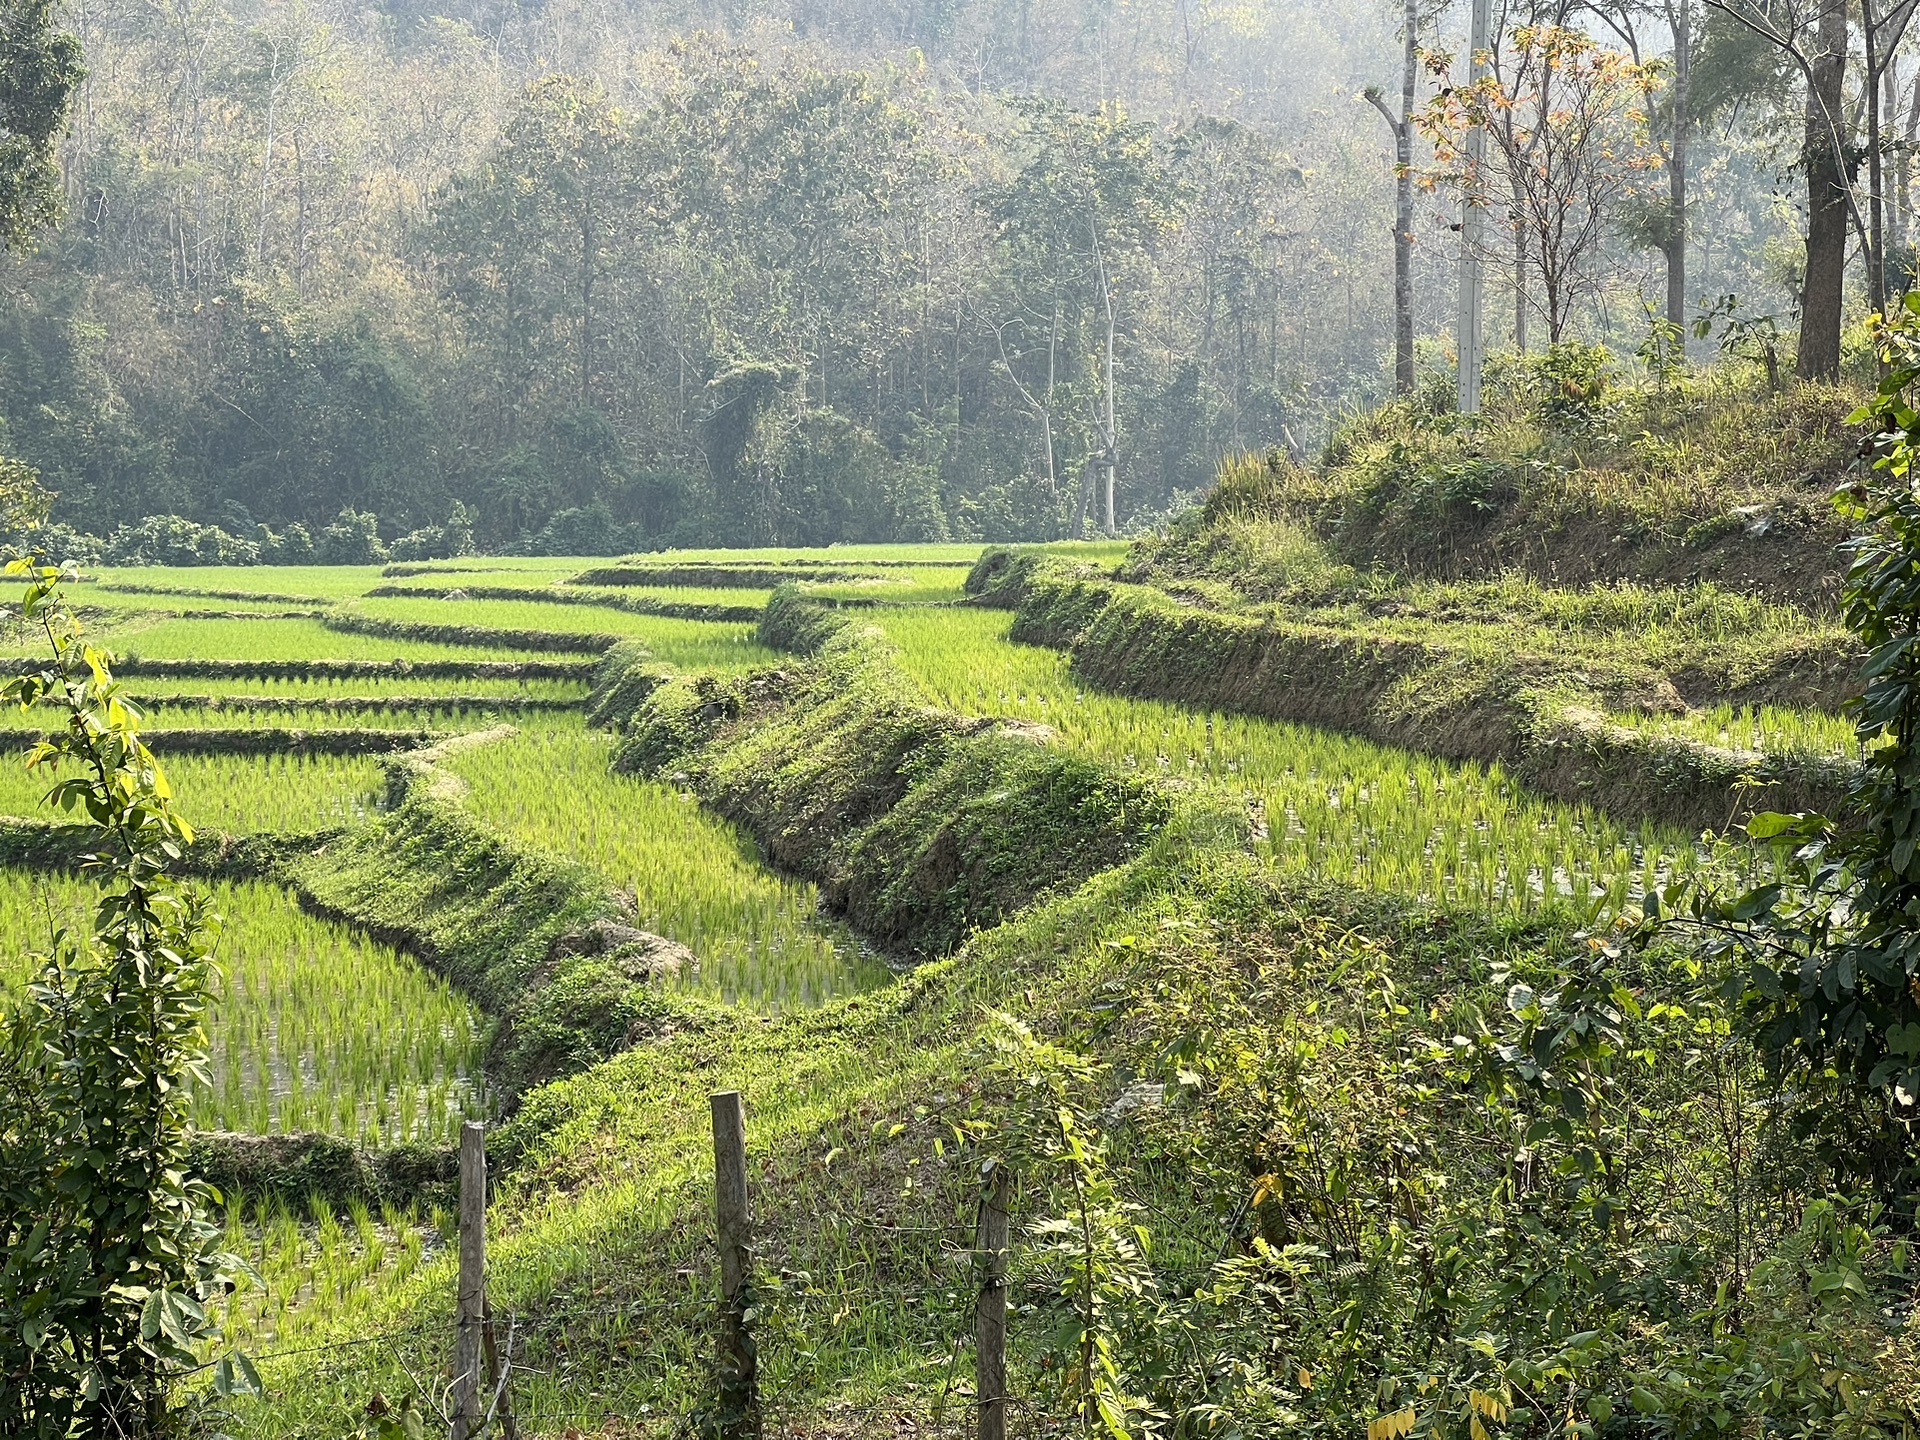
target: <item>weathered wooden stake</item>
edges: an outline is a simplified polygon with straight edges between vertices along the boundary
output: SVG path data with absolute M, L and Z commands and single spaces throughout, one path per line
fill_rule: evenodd
M 1006 1367 L 1007 1288 L 1010 1178 L 1003 1165 L 992 1163 L 984 1177 L 975 1245 L 982 1275 L 976 1310 L 976 1402 L 978 1409 L 978 1440 L 1005 1440 L 1007 1390 Z
M 498 1345 L 495 1326 L 490 1306 L 483 1298 L 483 1348 L 487 1376 L 492 1398 L 487 1414 L 486 1427 L 490 1428 L 493 1419 L 497 1417 L 500 1421 L 503 1440 L 517 1440 L 517 1424 L 513 1413 L 510 1383 L 511 1351 L 513 1333 L 510 1328 L 507 1353 L 503 1356 Z
M 486 1162 L 484 1146 L 485 1127 L 476 1121 L 464 1123 L 460 1138 L 459 1271 L 457 1298 L 457 1325 L 449 1440 L 469 1440 L 479 1429 L 482 1412 L 480 1379 L 486 1304 L 485 1285 Z
M 757 1440 L 762 1425 L 757 1390 L 757 1354 L 747 1323 L 752 1239 L 744 1138 L 744 1108 L 741 1094 L 729 1090 L 711 1096 L 715 1168 L 716 1223 L 721 1273 L 720 1335 L 718 1371 L 721 1433 L 725 1440 Z

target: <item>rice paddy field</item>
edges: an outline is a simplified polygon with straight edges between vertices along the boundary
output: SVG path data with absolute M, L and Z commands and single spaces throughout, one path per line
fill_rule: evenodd
M 214 885 L 212 907 L 220 919 L 216 952 L 224 974 L 209 1019 L 212 1083 L 194 1097 L 195 1122 L 207 1128 L 273 1134 L 319 1129 L 374 1144 L 447 1140 L 463 1119 L 485 1108 L 478 1066 L 485 1028 L 469 1003 L 406 957 L 341 925 L 308 915 L 278 886 L 253 883 Z M 32 977 L 30 948 L 48 949 L 56 929 L 85 925 L 96 890 L 82 878 L 0 872 L 0 925 L 13 942 L 0 956 L 0 989 L 14 989 Z
M 687 945 L 699 959 L 698 969 L 679 978 L 682 986 L 767 1009 L 803 1006 L 884 982 L 888 972 L 844 928 L 821 919 L 814 887 L 770 872 L 758 859 L 748 841 L 670 785 L 609 773 L 613 738 L 570 718 L 527 727 L 510 738 L 462 750 L 443 763 L 470 787 L 465 804 L 478 819 L 538 849 L 581 861 L 634 899 L 641 926 Z
M 669 618 L 633 609 L 635 602 L 758 608 L 767 602 L 766 570 L 785 570 L 808 594 L 859 605 L 930 705 L 1039 726 L 1042 741 L 1221 799 L 1246 814 L 1257 852 L 1281 874 L 1507 916 L 1554 912 L 1599 925 L 1675 874 L 1753 863 L 1723 842 L 1539 798 L 1496 766 L 1451 763 L 1326 730 L 1088 691 L 1060 652 L 1010 642 L 1011 614 L 957 604 L 977 546 L 641 554 L 619 563 L 636 577 L 672 567 L 680 584 L 570 584 L 611 561 L 481 558 L 410 567 L 107 570 L 75 590 L 95 634 L 119 655 L 239 664 L 242 673 L 134 675 L 127 682 L 153 729 L 227 731 L 390 729 L 432 738 L 487 731 L 432 758 L 451 783 L 434 793 L 519 849 L 580 865 L 641 926 L 689 947 L 695 964 L 659 985 L 766 1017 L 890 986 L 891 968 L 822 907 L 816 887 L 771 869 L 748 838 L 672 783 L 611 773 L 618 736 L 587 724 L 588 653 L 387 638 L 328 627 L 329 618 L 622 638 L 672 671 L 729 674 L 783 662 L 748 623 Z M 305 911 L 293 889 L 256 879 L 213 885 L 224 981 L 210 1017 L 211 1082 L 193 1101 L 201 1126 L 262 1134 L 321 1131 L 369 1146 L 450 1142 L 463 1118 L 496 1116 L 482 1064 L 495 1031 L 471 1000 L 392 944 Z M 233 1338 L 263 1355 L 380 1327 L 382 1297 L 441 1278 L 452 1218 L 429 1204 L 328 1203 L 242 1197 L 226 1207 L 227 1242 L 260 1276 L 224 1307 Z M 375 756 L 161 754 L 183 812 L 199 829 L 278 837 L 297 851 L 337 842 L 338 830 L 383 824 L 391 762 Z M 1468 610 L 1506 606 L 1536 634 L 1621 626 L 1643 636 L 1699 635 L 1698 616 L 1632 612 L 1653 602 L 1623 591 L 1581 603 L 1497 588 L 1435 590 L 1415 612 L 1375 618 L 1381 631 L 1494 645 Z M 1644 730 L 1770 753 L 1854 754 L 1850 721 L 1798 710 L 1726 708 L 1672 716 L 1609 716 Z M 85 922 L 92 890 L 83 877 L 0 869 L 0 1004 L 22 984 L 57 926 Z M 584 662 L 560 680 L 478 669 L 446 677 L 407 671 L 289 678 L 244 670 L 280 661 L 553 661 Z M 52 777 L 28 772 L 19 754 L 0 752 L 0 815 L 35 817 Z M 527 1380 L 531 1394 L 573 1395 L 559 1370 Z M 0 715 L 0 728 L 46 727 L 55 711 Z M 1117 562 L 1123 544 L 1072 547 L 1089 562 Z M 1344 623 L 1372 624 L 1342 596 L 1327 612 Z M 35 655 L 31 636 L 0 634 L 6 655 Z M 857 1316 L 825 1343 L 859 1348 Z M 526 1262 L 578 1276 L 580 1256 Z M 500 598 L 486 588 L 540 589 L 554 598 Z
M 510 733 L 448 759 L 476 819 L 523 845 L 580 862 L 631 898 L 643 924 L 690 947 L 699 962 L 672 984 L 765 1011 L 807 1005 L 886 982 L 890 972 L 843 928 L 822 915 L 813 887 L 772 873 L 745 839 L 672 787 L 610 774 L 611 735 L 585 727 L 586 681 L 475 674 L 446 679 L 406 673 L 297 677 L 246 674 L 244 666 L 292 661 L 514 661 L 553 654 L 359 634 L 323 625 L 325 615 L 578 636 L 617 634 L 677 671 L 733 672 L 778 660 L 747 624 L 683 620 L 635 612 L 633 601 L 736 606 L 764 604 L 769 590 L 728 585 L 565 589 L 566 601 L 367 594 L 375 588 L 558 587 L 585 567 L 579 560 L 488 560 L 441 563 L 415 576 L 356 566 L 106 570 L 73 588 L 91 638 L 122 658 L 219 662 L 242 673 L 133 675 L 127 685 L 149 728 L 229 732 L 372 728 L 444 734 L 512 725 Z M 348 928 L 303 914 L 290 892 L 264 882 L 217 887 L 225 984 L 211 1021 L 214 1084 L 195 1102 L 202 1125 L 267 1133 L 320 1129 L 372 1144 L 446 1140 L 462 1117 L 486 1108 L 478 1067 L 486 1029 L 470 1004 L 409 958 Z M 161 754 L 183 814 L 201 831 L 313 837 L 378 820 L 388 787 L 377 756 Z M 0 872 L 0 919 L 15 942 L 0 965 L 0 987 L 17 986 L 54 925 L 84 920 L 91 890 L 78 877 Z M 974 551 L 950 546 L 938 565 L 874 567 L 890 595 L 956 594 Z M 48 819 L 43 800 L 56 775 L 29 770 L 21 753 L 0 753 L 0 815 Z M 45 728 L 61 720 L 52 706 L 0 715 L 0 728 Z M 0 654 L 37 658 L 40 637 L 20 626 L 0 637 Z
M 1676 736 L 1726 748 L 1776 755 L 1798 754 L 1852 758 L 1860 753 L 1853 720 L 1845 716 L 1768 706 L 1742 707 L 1723 705 L 1693 711 L 1683 716 L 1611 715 L 1608 719 L 1648 733 Z
M 130 660 L 233 660 L 237 661 L 424 660 L 482 661 L 528 657 L 505 646 L 454 644 L 345 632 L 327 628 L 319 618 L 205 619 L 142 616 L 136 613 L 120 623 L 94 628 L 91 638 L 120 658 Z M 33 636 L 14 633 L 0 654 L 38 656 L 41 648 Z M 448 620 L 443 613 L 438 623 L 461 623 Z
M 378 761 L 368 756 L 281 755 L 176 755 L 164 758 L 164 769 L 176 793 L 180 812 L 197 828 L 238 834 L 319 832 L 357 823 L 372 815 L 383 780 Z M 56 778 L 42 767 L 29 769 L 21 753 L 0 753 L 0 816 L 46 817 L 43 801 Z
M 1085 692 L 1058 653 L 1008 641 L 1009 614 L 955 605 L 978 546 L 692 552 L 629 557 L 626 568 L 713 574 L 713 584 L 569 585 L 606 561 L 481 558 L 413 566 L 102 570 L 74 595 L 102 613 L 88 623 L 116 653 L 161 661 L 546 660 L 508 647 L 394 639 L 327 628 L 323 616 L 625 638 L 674 671 L 730 673 L 779 661 L 746 623 L 669 618 L 628 609 L 635 600 L 730 606 L 765 604 L 767 568 L 782 568 L 820 597 L 864 603 L 931 704 L 1039 723 L 1059 743 L 1134 771 L 1216 791 L 1244 807 L 1269 861 L 1284 872 L 1514 914 L 1565 905 L 1596 919 L 1624 907 L 1650 883 L 1709 861 L 1697 838 L 1534 798 L 1495 767 L 1456 765 L 1310 728 Z M 242 731 L 380 728 L 438 734 L 512 727 L 436 762 L 456 779 L 470 817 L 525 848 L 578 862 L 631 902 L 640 924 L 689 946 L 698 963 L 668 984 L 761 1011 L 789 1010 L 888 983 L 889 969 L 821 909 L 813 887 L 770 870 L 748 840 L 673 786 L 610 773 L 615 737 L 585 724 L 586 678 L 525 679 L 483 670 L 457 679 L 391 672 L 333 677 L 137 675 L 128 682 L 154 728 Z M 215 1018 L 216 1082 L 200 1102 L 206 1123 L 261 1132 L 313 1127 L 376 1142 L 443 1138 L 460 1117 L 486 1105 L 477 1067 L 485 1029 L 468 1004 L 407 957 L 342 927 L 305 916 L 285 890 L 258 883 L 219 889 L 229 981 Z M 295 836 L 378 822 L 387 787 L 383 761 L 372 756 L 180 754 L 163 758 L 185 814 L 202 830 Z M 1852 742 L 1847 722 L 1800 712 L 1726 710 L 1676 718 L 1618 717 L 1730 746 L 1844 753 Z M 55 917 L 85 909 L 81 881 L 0 874 L 0 913 L 23 954 Z M 384 1265 L 416 1263 L 424 1216 L 355 1219 Z M 35 816 L 51 779 L 0 753 L 0 814 Z M 256 1240 L 293 1229 L 313 1240 L 307 1217 L 262 1214 L 248 1220 Z M 504 599 L 480 593 L 488 586 L 553 589 L 556 599 Z M 1089 561 L 1118 561 L 1123 544 L 1074 546 Z M 0 726 L 42 726 L 58 716 L 35 711 L 0 717 Z M 32 636 L 8 635 L 10 655 L 34 655 Z M 312 608 L 309 618 L 275 618 L 286 607 Z
M 670 618 L 624 610 L 605 605 L 482 598 L 454 599 L 423 597 L 377 597 L 355 602 L 354 611 L 371 617 L 412 623 L 473 625 L 512 630 L 539 630 L 565 633 L 615 634 L 642 639 L 652 645 L 685 647 L 690 641 L 706 646 L 716 642 L 746 644 L 751 637 L 752 626 Z M 748 604 L 733 592 L 718 591 L 711 598 L 686 603 Z M 671 592 L 659 591 L 650 593 L 668 600 Z
M 1171 703 L 1100 694 L 1076 685 L 1061 652 L 1011 643 L 1006 637 L 1013 617 L 1007 611 L 899 609 L 873 613 L 931 703 L 967 714 L 1015 718 L 1044 725 L 1059 742 L 1123 767 L 1229 793 L 1249 806 L 1263 852 L 1281 870 L 1481 909 L 1529 912 L 1558 901 L 1594 918 L 1620 910 L 1650 887 L 1702 863 L 1701 847 L 1691 835 L 1652 826 L 1625 826 L 1595 812 L 1535 799 L 1496 767 L 1447 762 L 1329 731 L 1253 717 L 1191 710 Z

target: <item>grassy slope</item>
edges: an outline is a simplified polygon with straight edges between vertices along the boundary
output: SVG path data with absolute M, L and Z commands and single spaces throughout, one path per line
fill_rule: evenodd
M 1769 396 L 1753 372 L 1736 367 L 1709 370 L 1664 388 L 1607 385 L 1594 400 L 1572 399 L 1537 366 L 1489 392 L 1485 417 L 1471 425 L 1405 401 L 1354 419 L 1333 439 L 1322 475 L 1301 486 L 1303 508 L 1344 559 L 1424 575 L 1485 576 L 1517 571 L 1551 584 L 1569 586 L 1630 580 L 1673 586 L 1702 581 L 1796 603 L 1835 596 L 1840 566 L 1832 548 L 1846 536 L 1826 500 L 1853 458 L 1859 435 L 1844 422 L 1865 395 L 1860 385 L 1798 385 Z
M 1230 463 L 1204 504 L 1134 550 L 1116 571 L 1037 554 L 988 553 L 968 583 L 985 602 L 1019 608 L 1014 637 L 1070 650 L 1077 675 L 1107 690 L 1326 726 L 1449 758 L 1500 761 L 1546 793 L 1638 817 L 1717 827 L 1755 807 L 1832 809 L 1843 802 L 1853 770 L 1848 746 L 1833 739 L 1860 657 L 1832 611 L 1841 535 L 1825 496 L 1853 456 L 1846 394 L 1809 387 L 1769 400 L 1730 372 L 1714 371 L 1658 391 L 1614 388 L 1574 401 L 1533 370 L 1495 393 L 1486 415 L 1473 423 L 1400 401 L 1348 425 L 1313 472 L 1274 457 Z

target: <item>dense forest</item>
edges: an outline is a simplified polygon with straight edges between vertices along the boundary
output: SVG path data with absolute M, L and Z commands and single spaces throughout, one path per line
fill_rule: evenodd
M 384 3 L 174 0 L 162 8 L 85 1 L 56 12 L 80 43 L 86 68 L 57 157 L 64 219 L 30 251 L 0 262 L 0 449 L 37 469 L 62 524 L 101 535 L 164 516 L 118 546 L 120 559 L 357 557 L 368 521 L 407 555 L 459 547 L 606 552 L 674 544 L 1043 537 L 1150 526 L 1204 486 L 1223 453 L 1322 444 L 1344 408 L 1377 400 L 1395 380 L 1395 233 L 1407 234 L 1404 329 L 1432 374 L 1450 368 L 1460 190 L 1443 160 L 1464 22 L 1458 6 L 987 0 L 834 4 Z M 1682 173 L 1691 214 L 1679 324 L 1714 304 L 1791 329 L 1800 288 L 1805 100 L 1793 54 L 1717 8 L 1671 5 L 1502 8 L 1503 53 L 1536 20 L 1579 31 L 1645 78 L 1608 174 L 1574 176 L 1594 231 L 1560 297 L 1492 285 L 1488 313 L 1495 348 L 1575 335 L 1643 349 L 1673 235 L 1666 175 Z M 1900 234 L 1914 66 L 1897 50 L 1863 93 L 1885 92 L 1890 223 Z

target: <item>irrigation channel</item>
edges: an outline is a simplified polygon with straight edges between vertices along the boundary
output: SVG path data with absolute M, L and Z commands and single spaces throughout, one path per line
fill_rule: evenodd
M 763 1011 L 809 1007 L 890 982 L 889 966 L 822 910 L 813 886 L 771 871 L 748 840 L 671 783 L 610 774 L 614 736 L 588 726 L 583 709 L 597 649 L 632 641 L 675 671 L 732 672 L 781 662 L 745 620 L 697 618 L 763 604 L 773 581 L 789 575 L 880 628 L 931 705 L 1034 722 L 1061 743 L 1124 769 L 1227 794 L 1245 807 L 1261 852 L 1288 873 L 1487 910 L 1522 913 L 1560 903 L 1598 920 L 1671 874 L 1707 863 L 1696 837 L 1534 798 L 1495 767 L 1450 763 L 1307 727 L 1094 693 L 1076 684 L 1061 653 L 1008 641 L 1009 614 L 959 605 L 970 547 L 899 548 L 870 552 L 706 552 L 621 562 L 471 560 L 436 566 L 115 571 L 89 580 L 74 595 L 162 729 L 176 731 L 494 733 L 440 761 L 470 817 L 519 847 L 576 863 L 628 902 L 636 923 L 689 947 L 696 960 L 662 984 Z M 450 1140 L 460 1120 L 487 1108 L 479 1067 L 489 1027 L 464 998 L 393 948 L 303 912 L 289 891 L 262 882 L 219 886 L 227 985 L 213 1018 L 214 1078 L 196 1111 L 205 1125 L 256 1132 L 320 1129 L 375 1144 Z M 377 754 L 313 752 L 292 744 L 286 753 L 161 754 L 195 825 L 236 834 L 326 835 L 380 821 L 386 762 Z M 71 877 L 21 871 L 0 875 L 0 919 L 29 944 L 84 916 L 87 886 Z M 0 812 L 31 817 L 48 782 L 9 758 L 0 764 Z M 1793 725 L 1831 740 L 1825 717 L 1726 713 L 1692 722 L 1719 729 Z M 0 985 L 21 984 L 31 963 L 17 952 L 0 963 Z M 33 655 L 32 635 L 11 635 L 8 653 Z M 253 1216 L 273 1235 L 290 1217 Z M 6 722 L 28 728 L 46 717 L 13 715 Z

